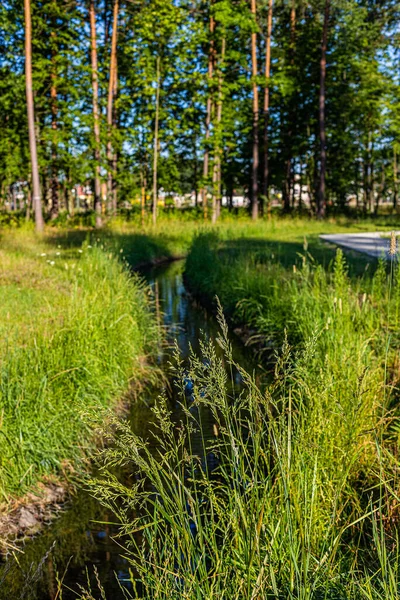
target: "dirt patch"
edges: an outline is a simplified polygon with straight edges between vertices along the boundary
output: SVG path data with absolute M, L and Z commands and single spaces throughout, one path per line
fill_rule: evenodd
M 67 483 L 62 483 L 55 478 L 47 478 L 37 485 L 35 490 L 28 493 L 21 499 L 14 501 L 11 507 L 7 507 L 7 509 L 0 510 L 0 552 L 4 553 L 11 549 L 15 549 L 18 540 L 38 533 L 42 526 L 50 522 L 57 515 L 66 499 L 69 491 Z
M 11 505 L 0 506 L 0 555 L 5 554 L 11 550 L 18 550 L 19 543 L 26 538 L 38 534 L 42 528 L 56 518 L 65 505 L 72 497 L 77 484 L 76 474 L 72 465 L 66 461 L 59 476 L 46 476 L 36 485 L 35 489 L 29 492 L 22 497 L 12 501 Z M 162 376 L 162 371 L 148 361 L 148 357 L 142 355 L 138 360 L 136 375 L 137 379 L 132 381 L 128 389 L 109 410 L 117 419 L 123 419 L 127 417 L 131 405 L 135 403 L 147 384 L 159 381 Z M 104 436 L 104 431 L 95 430 L 94 439 L 94 444 L 98 448 L 113 441 L 112 428 L 110 427 L 110 438 Z M 88 472 L 93 464 L 96 453 L 91 456 L 86 457 Z

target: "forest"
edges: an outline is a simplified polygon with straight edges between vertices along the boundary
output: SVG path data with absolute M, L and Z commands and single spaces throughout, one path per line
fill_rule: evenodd
M 399 520 L 400 516 L 400 261 L 399 155 L 400 151 L 400 5 L 393 0 L 3 0 L 0 7 L 0 600 L 400 600 Z
M 142 213 L 152 212 L 154 207 L 188 204 L 202 209 L 205 217 L 217 220 L 221 204 L 233 208 L 237 196 L 254 217 L 276 207 L 287 213 L 296 208 L 323 217 L 326 212 L 346 211 L 350 206 L 363 213 L 378 213 L 380 205 L 396 210 L 398 199 L 399 79 L 397 66 L 399 45 L 398 6 L 395 1 L 325 0 L 277 0 L 172 0 L 114 1 L 46 0 L 26 2 L 4 0 L 0 9 L 0 113 L 1 125 L 0 153 L 1 201 L 3 209 L 29 211 L 34 198 L 40 198 L 44 217 L 56 220 L 60 214 L 94 210 L 99 226 L 102 215 L 142 207 Z M 29 76 L 28 111 L 25 102 L 25 66 Z

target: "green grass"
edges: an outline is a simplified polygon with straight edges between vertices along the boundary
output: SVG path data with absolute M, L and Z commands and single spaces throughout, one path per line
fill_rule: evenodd
M 2 235 L 0 252 L 1 266 L 0 277 L 2 301 L 0 308 L 1 323 L 0 368 L 1 372 L 0 395 L 0 502 L 6 504 L 22 494 L 45 475 L 61 472 L 71 466 L 76 469 L 94 448 L 93 414 L 99 417 L 103 409 L 116 403 L 127 390 L 131 380 L 139 379 L 143 372 L 143 357 L 154 349 L 158 334 L 149 305 L 150 299 L 146 288 L 136 276 L 131 277 L 124 266 L 109 250 L 88 244 L 67 249 L 49 238 L 39 242 L 27 232 Z
M 121 518 L 122 532 L 132 542 L 127 552 L 139 598 L 256 600 L 261 598 L 315 600 L 398 599 L 399 592 L 397 540 L 398 476 L 397 357 L 400 302 L 400 276 L 365 259 L 349 256 L 350 276 L 342 255 L 318 242 L 319 233 L 375 229 L 374 222 L 334 221 L 326 223 L 301 219 L 275 219 L 254 224 L 243 218 L 236 223 L 227 215 L 217 227 L 165 219 L 155 228 L 115 222 L 103 233 L 91 232 L 90 243 L 80 247 L 88 231 L 54 232 L 40 244 L 28 235 L 2 237 L 2 334 L 6 340 L 1 350 L 2 387 L 0 443 L 1 487 L 5 502 L 49 472 L 59 472 L 67 461 L 80 461 L 92 448 L 92 424 L 81 416 L 105 408 L 126 389 L 128 380 L 140 367 L 136 359 L 158 337 L 149 315 L 145 290 L 128 276 L 118 257 L 133 265 L 189 252 L 185 274 L 192 290 L 210 305 L 217 293 L 232 323 L 246 325 L 264 346 L 266 366 L 272 349 L 277 350 L 276 371 L 265 391 L 237 364 L 246 388 L 240 396 L 233 397 L 228 377 L 233 363 L 225 323 L 220 315 L 224 359 L 219 358 L 212 344 L 203 346 L 203 357 L 193 357 L 188 373 L 176 365 L 181 388 L 181 421 L 177 423 L 167 402 L 161 398 L 154 408 L 157 424 L 155 449 L 122 423 L 112 421 L 119 432 L 114 445 L 104 451 L 104 471 L 100 481 L 93 482 L 94 493 Z M 136 475 L 134 485 L 125 486 L 112 475 L 117 463 L 130 464 Z M 184 390 L 188 376 L 194 382 L 194 398 L 188 399 Z M 211 418 L 212 432 L 203 426 Z
M 228 380 L 233 361 L 226 326 L 220 314 L 224 359 L 219 359 L 212 344 L 203 346 L 203 357 L 193 357 L 188 371 L 182 371 L 177 357 L 177 370 L 181 386 L 181 421 L 176 424 L 167 401 L 161 399 L 154 409 L 159 424 L 154 433 L 156 449 L 122 425 L 114 447 L 105 451 L 104 476 L 92 485 L 99 499 L 118 514 L 131 544 L 127 555 L 132 565 L 137 597 L 164 599 L 249 599 L 353 600 L 398 599 L 400 590 L 397 528 L 399 504 L 398 485 L 398 336 L 400 313 L 400 270 L 351 254 L 347 265 L 342 254 L 324 246 L 318 241 L 318 233 L 343 230 L 344 224 L 289 220 L 253 225 L 246 222 L 221 224 L 217 229 L 197 231 L 186 262 L 186 278 L 193 293 L 212 306 L 216 294 L 234 325 L 245 325 L 264 349 L 258 360 L 269 367 L 271 351 L 278 353 L 268 389 L 260 390 L 252 377 L 236 364 L 246 385 L 242 395 L 234 397 Z M 135 487 L 126 487 L 111 476 L 115 463 L 129 463 L 138 474 Z M 193 399 L 184 394 L 188 377 L 194 384 Z M 212 432 L 205 426 L 211 415 Z M 360 225 L 349 223 L 350 231 Z
M 152 445 L 122 424 L 114 423 L 119 432 L 114 445 L 105 450 L 103 476 L 92 483 L 95 495 L 120 518 L 123 536 L 130 541 L 124 555 L 132 565 L 133 598 L 176 600 L 218 599 L 331 600 L 397 600 L 399 591 L 397 537 L 389 521 L 396 513 L 397 497 L 394 491 L 397 462 L 381 439 L 382 423 L 374 412 L 380 402 L 370 403 L 379 391 L 368 373 L 361 384 L 355 376 L 350 383 L 346 382 L 347 372 L 336 374 L 336 382 L 326 375 L 322 366 L 319 377 L 310 366 L 315 359 L 316 339 L 311 339 L 294 361 L 287 346 L 283 350 L 274 378 L 265 390 L 260 390 L 252 377 L 233 361 L 226 325 L 220 314 L 222 332 L 218 342 L 224 353 L 223 359 L 216 352 L 213 343 L 204 344 L 202 356 L 192 358 L 189 370 L 183 370 L 177 356 L 176 371 L 180 387 L 181 419 L 177 424 L 167 401 L 161 398 L 154 408 L 156 423 Z M 136 474 L 135 484 L 127 486 L 112 476 L 115 464 L 129 464 Z M 238 369 L 244 382 L 244 391 L 236 398 L 230 391 L 228 372 Z M 189 400 L 184 388 L 189 377 L 194 383 L 193 396 Z M 356 372 L 362 356 L 353 356 L 353 367 Z M 340 394 L 340 388 L 353 391 L 351 397 Z M 91 599 L 97 597 L 95 592 L 84 596 Z M 203 424 L 212 421 L 212 431 Z

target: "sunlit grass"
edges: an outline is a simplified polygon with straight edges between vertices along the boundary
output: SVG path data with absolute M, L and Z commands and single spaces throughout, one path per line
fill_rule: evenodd
M 40 243 L 29 233 L 2 235 L 1 244 L 1 326 L 0 365 L 1 373 L 0 398 L 0 502 L 7 502 L 21 494 L 45 474 L 58 473 L 69 465 L 75 468 L 94 446 L 93 425 L 86 416 L 91 412 L 100 417 L 102 409 L 116 402 L 127 389 L 130 380 L 142 376 L 142 358 L 154 348 L 158 334 L 150 309 L 148 292 L 137 277 L 132 277 L 111 251 L 87 244 L 66 249 L 59 244 L 52 246 L 46 238 Z

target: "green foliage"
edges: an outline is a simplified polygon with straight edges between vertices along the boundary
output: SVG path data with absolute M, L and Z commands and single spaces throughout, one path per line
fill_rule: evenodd
M 0 494 L 2 503 L 20 495 L 46 474 L 59 472 L 68 464 L 78 465 L 91 451 L 95 442 L 93 429 L 105 408 L 116 403 L 127 389 L 130 380 L 137 380 L 142 374 L 141 360 L 153 347 L 158 338 L 157 327 L 152 318 L 147 290 L 138 277 L 131 276 L 110 251 L 85 244 L 77 249 L 68 250 L 29 244 L 29 237 L 19 235 L 13 243 L 8 237 L 9 249 L 2 243 L 2 323 L 0 405 L 1 424 L 0 445 Z
M 268 1 L 258 0 L 256 20 L 250 12 L 250 2 L 229 0 L 153 0 L 144 2 L 122 2 L 119 6 L 117 59 L 118 75 L 111 140 L 118 159 L 115 176 L 120 206 L 140 198 L 140 187 L 151 190 L 155 103 L 156 61 L 161 60 L 161 91 L 159 184 L 170 196 L 198 191 L 205 183 L 211 189 L 213 157 L 217 152 L 222 158 L 222 187 L 225 195 L 235 191 L 248 194 L 252 156 L 251 145 L 252 127 L 250 57 L 250 34 L 258 33 L 260 107 L 263 102 L 265 49 L 264 33 L 267 27 Z M 391 0 L 361 3 L 354 0 L 333 0 L 329 25 L 326 105 L 327 145 L 327 193 L 330 207 L 343 210 L 351 198 L 357 197 L 357 207 L 373 211 L 384 198 L 397 204 L 398 184 L 399 81 L 396 75 L 398 6 Z M 61 204 L 71 211 L 67 197 L 75 185 L 91 187 L 95 168 L 87 2 L 59 3 L 54 0 L 32 1 L 34 91 L 41 180 L 46 206 L 51 203 L 50 189 L 55 186 Z M 281 192 L 300 180 L 313 199 L 318 160 L 318 90 L 323 1 L 313 0 L 307 4 L 276 3 L 273 12 L 271 76 L 269 82 L 269 153 L 271 198 L 278 199 Z M 0 64 L 0 192 L 2 204 L 12 205 L 15 188 L 22 183 L 26 201 L 30 184 L 28 142 L 24 82 L 23 10 L 21 0 L 7 0 L 0 6 L 0 35 L 3 43 Z M 109 167 L 105 155 L 107 132 L 105 117 L 109 76 L 113 2 L 96 0 L 100 101 L 101 156 L 100 163 L 103 184 Z M 209 139 L 205 140 L 205 115 L 208 98 L 223 108 L 219 124 L 213 111 Z M 202 168 L 205 148 L 210 152 L 209 177 L 203 182 Z M 212 80 L 207 78 L 208 56 L 212 44 L 214 53 Z M 260 142 L 263 137 L 264 118 L 260 109 Z M 210 17 L 215 19 L 214 33 L 210 34 Z

